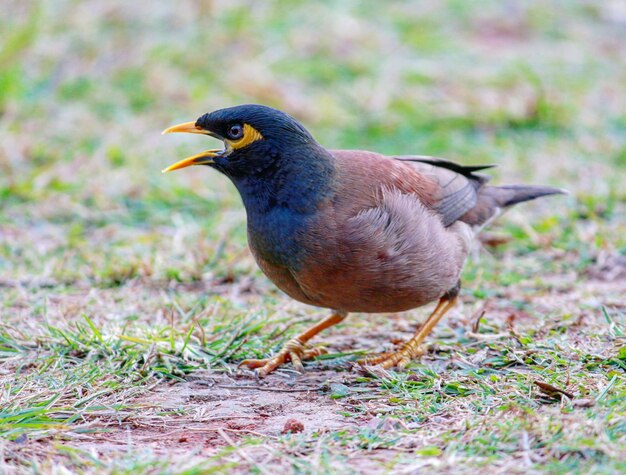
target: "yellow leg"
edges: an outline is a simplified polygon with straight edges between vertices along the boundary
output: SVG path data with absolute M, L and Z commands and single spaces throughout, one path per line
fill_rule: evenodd
M 457 300 L 456 294 L 452 297 L 442 297 L 434 310 L 423 325 L 419 329 L 416 333 L 398 352 L 386 353 L 377 356 L 365 358 L 359 361 L 360 365 L 371 366 L 379 365 L 386 370 L 395 366 L 402 370 L 412 359 L 422 355 L 423 351 L 420 347 L 421 344 L 435 326 L 441 319 L 455 304 Z
M 273 371 L 278 367 L 286 362 L 291 361 L 295 369 L 299 372 L 304 372 L 302 360 L 314 358 L 325 353 L 325 349 L 319 348 L 305 349 L 305 345 L 309 340 L 322 331 L 342 321 L 348 314 L 336 311 L 323 320 L 287 342 L 281 350 L 275 356 L 265 359 L 248 359 L 241 362 L 239 366 L 246 366 L 251 369 L 257 369 L 257 375 L 262 378 Z

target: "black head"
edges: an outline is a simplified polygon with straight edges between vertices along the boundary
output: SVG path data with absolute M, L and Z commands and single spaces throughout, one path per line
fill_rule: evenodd
M 163 133 L 182 132 L 205 134 L 224 141 L 224 149 L 209 150 L 183 160 L 169 167 L 165 171 L 169 171 L 193 165 L 209 165 L 230 176 L 246 175 L 260 173 L 270 167 L 275 166 L 280 159 L 286 156 L 293 156 L 295 150 L 301 147 L 318 147 L 310 133 L 296 120 L 284 112 L 263 105 L 242 105 L 209 112 L 194 121 L 167 128 Z

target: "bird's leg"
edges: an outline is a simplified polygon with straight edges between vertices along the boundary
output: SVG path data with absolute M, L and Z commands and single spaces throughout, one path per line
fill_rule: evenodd
M 418 330 L 414 336 L 397 352 L 387 353 L 372 357 L 365 358 L 359 361 L 360 364 L 366 366 L 374 366 L 378 365 L 385 369 L 389 369 L 395 366 L 402 370 L 412 359 L 422 355 L 423 351 L 420 346 L 424 340 L 441 319 L 456 303 L 459 288 L 457 287 L 442 297 L 441 297 L 436 307 L 426 321 Z
M 312 338 L 322 331 L 342 321 L 347 316 L 346 312 L 335 311 L 323 320 L 287 342 L 279 352 L 275 356 L 265 359 L 248 359 L 241 362 L 239 366 L 246 366 L 251 369 L 257 369 L 257 375 L 262 378 L 273 371 L 278 367 L 286 362 L 291 361 L 296 371 L 300 372 L 304 371 L 302 360 L 311 359 L 325 353 L 325 349 L 317 348 L 306 349 L 304 345 Z

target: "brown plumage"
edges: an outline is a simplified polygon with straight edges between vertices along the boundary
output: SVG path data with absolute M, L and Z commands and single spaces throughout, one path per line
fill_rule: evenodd
M 554 188 L 518 185 L 497 187 L 487 185 L 488 177 L 477 172 L 490 166 L 466 167 L 439 158 L 416 156 L 389 157 L 368 151 L 324 150 L 296 120 L 280 112 L 261 106 L 239 106 L 205 115 L 195 123 L 183 124 L 167 130 L 203 133 L 224 138 L 225 151 L 210 151 L 180 162 L 169 169 L 195 164 L 209 164 L 230 177 L 241 193 L 248 216 L 248 237 L 251 251 L 263 272 L 284 292 L 301 302 L 334 310 L 331 316 L 292 340 L 275 357 L 264 360 L 248 360 L 242 363 L 265 375 L 286 361 L 292 361 L 297 369 L 302 370 L 301 359 L 320 354 L 315 350 L 305 349 L 304 344 L 318 332 L 342 320 L 350 312 L 397 312 L 412 309 L 439 299 L 439 305 L 417 334 L 398 352 L 364 360 L 365 364 L 379 364 L 384 367 L 403 366 L 420 354 L 420 344 L 436 323 L 454 303 L 460 287 L 459 277 L 476 233 L 504 208 L 519 202 L 563 192 Z

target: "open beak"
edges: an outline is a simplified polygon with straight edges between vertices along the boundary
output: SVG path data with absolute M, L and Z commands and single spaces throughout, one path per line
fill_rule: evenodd
M 214 163 L 213 158 L 221 155 L 225 151 L 222 149 L 213 149 L 205 151 L 193 156 L 184 159 L 177 162 L 162 170 L 162 173 L 164 173 L 184 168 L 195 165 L 208 165 Z
M 212 149 L 184 159 L 177 162 L 162 170 L 162 174 L 168 172 L 188 167 L 194 165 L 206 165 L 214 163 L 213 158 L 219 156 L 224 153 L 224 149 Z M 167 128 L 161 134 L 178 133 L 190 133 L 207 135 L 220 138 L 208 130 L 196 126 L 196 122 L 187 122 Z

